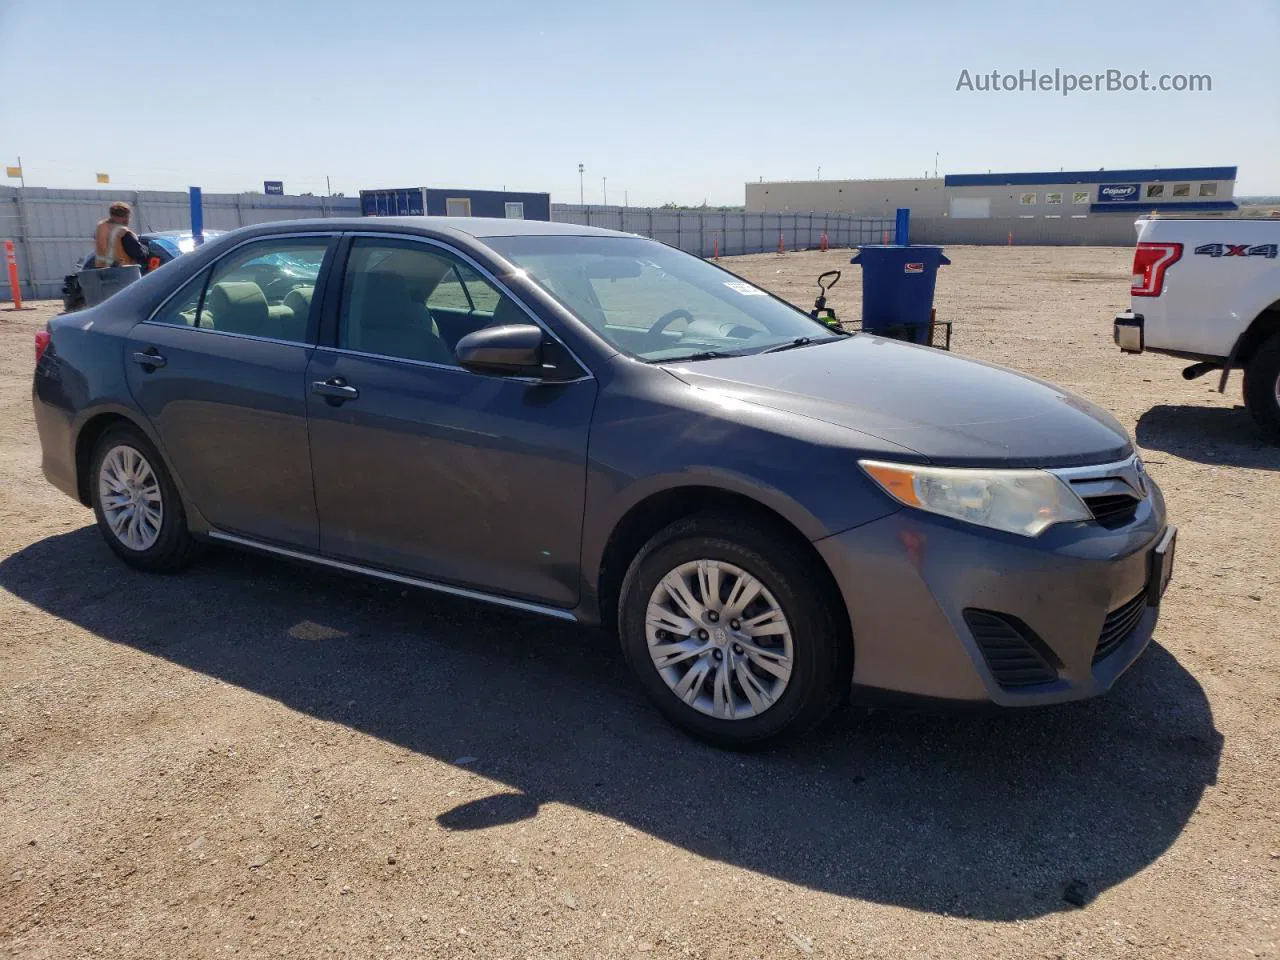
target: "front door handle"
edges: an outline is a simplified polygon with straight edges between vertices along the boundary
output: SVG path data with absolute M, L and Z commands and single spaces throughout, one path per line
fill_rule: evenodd
M 164 356 L 160 355 L 153 347 L 146 351 L 134 352 L 132 361 L 146 368 L 156 369 L 165 366 L 167 362 Z
M 349 400 L 353 400 L 359 398 L 359 392 L 357 388 L 348 384 L 340 378 L 333 378 L 326 381 L 316 381 L 311 383 L 311 389 L 313 393 L 323 397 L 332 405 L 338 405 Z

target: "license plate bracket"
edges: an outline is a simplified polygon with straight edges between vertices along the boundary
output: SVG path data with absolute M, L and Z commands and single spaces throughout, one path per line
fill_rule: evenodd
M 1171 524 L 1151 552 L 1150 571 L 1147 587 L 1148 605 L 1158 606 L 1172 578 L 1176 547 L 1177 528 Z

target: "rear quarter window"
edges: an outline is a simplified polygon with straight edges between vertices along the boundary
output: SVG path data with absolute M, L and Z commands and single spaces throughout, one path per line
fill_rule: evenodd
M 205 269 L 185 283 L 151 318 L 152 322 L 175 325 L 198 326 L 197 319 L 200 302 L 210 270 Z

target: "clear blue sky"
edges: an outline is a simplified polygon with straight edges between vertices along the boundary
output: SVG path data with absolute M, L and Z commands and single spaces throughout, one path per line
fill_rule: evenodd
M 586 199 L 599 203 L 606 175 L 609 201 L 701 203 L 741 204 L 746 180 L 828 178 L 917 176 L 933 169 L 937 151 L 941 172 L 1238 164 L 1238 194 L 1280 193 L 1280 0 L 1238 0 L 1232 4 L 1107 2 L 794 2 L 647 0 L 643 3 L 365 0 L 199 0 L 98 4 L 60 0 L 0 0 L 0 162 L 24 161 L 29 185 L 91 187 L 102 170 L 121 188 L 261 189 L 263 179 L 284 179 L 288 192 L 324 191 L 326 174 L 348 196 L 362 187 L 434 185 L 550 191 L 557 202 L 578 200 L 578 162 L 586 165 Z M 1211 74 L 1212 93 L 957 93 L 959 73 L 1058 69 L 1079 73 L 1107 70 Z

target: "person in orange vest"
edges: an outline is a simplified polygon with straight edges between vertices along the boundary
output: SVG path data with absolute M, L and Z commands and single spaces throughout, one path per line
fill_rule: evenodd
M 124 201 L 110 204 L 108 218 L 99 222 L 95 231 L 95 253 L 93 266 L 98 269 L 145 264 L 146 254 L 138 238 L 129 227 L 131 208 Z

